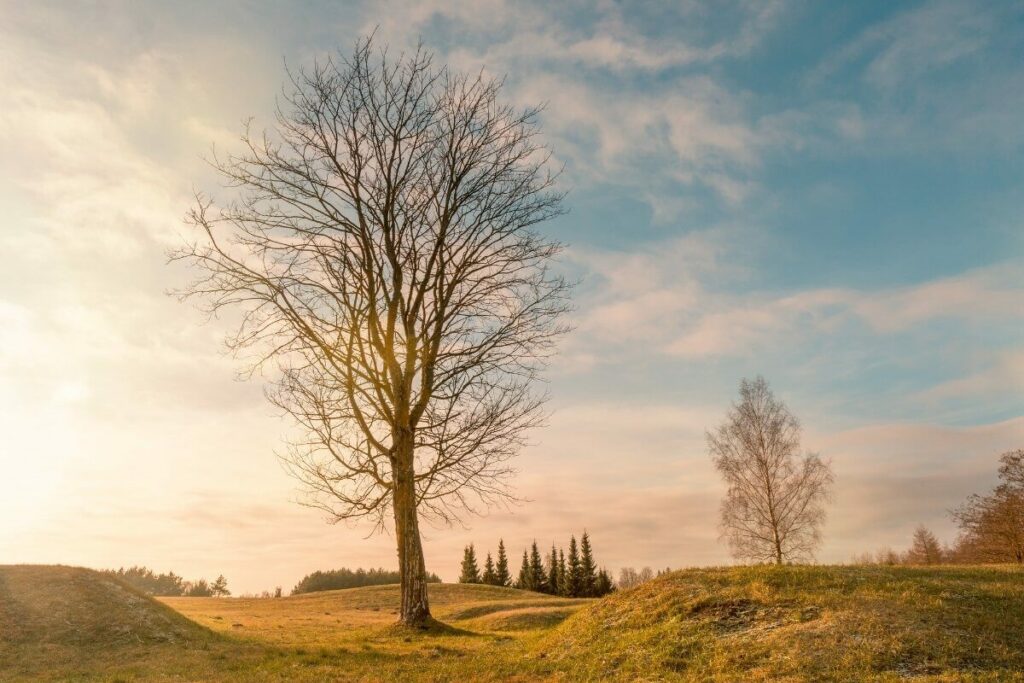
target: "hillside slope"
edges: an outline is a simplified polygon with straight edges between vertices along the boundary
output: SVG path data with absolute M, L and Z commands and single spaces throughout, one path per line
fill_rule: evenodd
M 749 567 L 675 572 L 631 590 L 616 593 L 569 618 L 538 645 L 573 680 L 843 680 L 1024 680 L 1024 572 L 1021 568 L 797 567 Z
M 0 681 L 289 681 L 547 681 L 1005 681 L 1024 681 L 1024 569 L 1004 567 L 883 568 L 877 567 L 759 567 L 681 571 L 599 600 L 573 600 L 496 587 L 434 584 L 429 588 L 434 615 L 452 628 L 420 633 L 393 629 L 398 601 L 397 586 L 361 588 L 275 599 L 167 598 L 155 602 L 95 572 L 65 567 L 0 567 Z
M 173 610 L 119 581 L 94 570 L 75 567 L 30 565 L 0 566 L 0 642 L 80 646 L 97 645 L 108 647 L 123 643 L 169 643 L 206 640 L 211 636 L 209 632 Z
M 201 624 L 217 631 L 228 632 L 237 637 L 271 643 L 301 646 L 331 646 L 351 642 L 354 637 L 368 636 L 396 622 L 400 598 L 397 584 L 309 593 L 276 599 L 250 598 L 160 598 L 162 602 Z M 561 598 L 509 588 L 482 585 L 456 584 L 429 584 L 429 597 L 434 618 L 463 630 L 493 632 L 536 630 L 553 626 L 590 601 Z

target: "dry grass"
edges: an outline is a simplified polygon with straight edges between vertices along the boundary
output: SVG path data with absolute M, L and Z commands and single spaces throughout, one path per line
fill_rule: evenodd
M 90 570 L 75 567 L 18 565 L 14 566 L 0 566 L 0 641 L 12 643 L 29 643 L 76 646 L 103 645 L 107 646 L 152 643 L 202 643 L 211 639 L 212 634 L 174 610 L 158 603 L 118 580 Z
M 277 599 L 161 598 L 162 602 L 209 629 L 241 639 L 276 645 L 311 648 L 324 647 L 348 647 L 377 637 L 397 620 L 398 596 L 396 586 L 371 587 L 314 593 Z M 456 628 L 454 635 L 472 636 L 479 631 L 502 630 L 497 628 L 488 629 L 479 617 L 522 613 L 525 608 L 555 608 L 567 615 L 589 601 L 559 598 L 511 589 L 479 585 L 449 584 L 430 584 L 431 611 L 438 620 Z M 473 631 L 466 631 L 467 625 L 474 625 Z
M 539 643 L 573 679 L 659 679 L 761 681 L 792 680 L 880 681 L 913 679 L 923 681 L 1024 680 L 1024 572 L 1021 568 L 748 567 L 677 572 L 609 598 L 568 620 Z
M 430 584 L 432 611 L 446 625 L 423 633 L 394 628 L 398 604 L 397 586 L 383 586 L 325 592 L 275 599 L 208 598 L 146 598 L 108 578 L 84 568 L 38 567 L 0 568 L 0 627 L 32 623 L 31 632 L 9 640 L 0 629 L 0 680 L 190 681 L 453 680 L 516 680 L 522 661 L 531 658 L 529 647 L 548 627 L 591 601 L 558 598 L 517 590 L 478 585 Z M 194 636 L 131 642 L 110 637 L 126 622 L 139 619 L 139 614 L 169 615 Z M 63 631 L 59 620 L 25 622 L 26 609 L 36 614 L 49 608 L 56 596 L 92 620 L 82 623 L 87 639 L 73 640 L 50 637 Z M 522 680 L 536 680 L 538 674 L 527 672 Z M 558 611 L 557 616 L 543 613 L 546 607 Z
M 201 681 L 693 680 L 978 681 L 1024 680 L 1024 572 L 1019 568 L 756 567 L 678 572 L 590 604 L 508 589 L 444 584 L 430 586 L 433 611 L 449 628 L 422 633 L 393 628 L 398 595 L 393 585 L 273 599 L 167 598 L 160 603 L 93 583 L 106 579 L 84 569 L 36 567 L 0 569 L 0 680 Z M 80 615 L 74 632 L 61 625 L 69 614 Z M 126 622 L 142 639 L 121 638 Z

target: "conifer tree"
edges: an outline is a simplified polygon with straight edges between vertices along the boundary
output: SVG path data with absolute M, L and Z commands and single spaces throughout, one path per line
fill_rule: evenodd
M 568 595 L 568 579 L 565 556 L 563 550 L 559 548 L 558 571 L 558 594 L 564 596 Z
M 551 553 L 548 559 L 547 576 L 547 588 L 549 593 L 556 596 L 560 593 L 559 589 L 558 572 L 558 559 L 557 550 L 552 543 Z
M 481 582 L 481 581 L 473 544 L 471 544 L 464 549 L 464 556 L 461 568 L 460 583 L 467 583 L 476 584 Z
M 485 567 L 482 577 L 482 582 L 487 585 L 496 585 L 497 583 L 495 568 L 489 551 L 486 556 Z
M 498 554 L 496 570 L 496 584 L 502 586 L 509 586 L 511 583 L 511 576 L 509 570 L 507 557 L 503 541 L 503 539 L 499 539 Z
M 602 568 L 597 575 L 594 591 L 594 597 L 600 597 L 606 595 L 614 590 L 614 586 L 610 575 L 607 569 Z
M 529 567 L 531 579 L 531 590 L 539 592 L 546 592 L 547 588 L 546 583 L 546 575 L 544 569 L 543 564 L 536 541 L 533 541 L 530 553 Z
M 523 590 L 532 590 L 531 581 L 531 576 L 527 551 L 525 549 L 523 553 L 522 563 L 517 582 L 516 587 Z
M 568 561 L 567 572 L 568 575 L 567 580 L 568 584 L 567 595 L 571 597 L 581 597 L 583 584 L 582 567 L 579 556 L 577 543 L 574 534 L 571 538 Z
M 595 593 L 595 586 L 597 578 L 597 569 L 594 559 L 588 533 L 585 531 L 582 536 L 581 541 L 581 595 L 584 597 L 592 597 Z
M 211 584 L 210 589 L 213 595 L 219 597 L 230 596 L 231 594 L 227 587 L 227 581 L 223 574 L 222 574 L 217 577 L 217 579 Z

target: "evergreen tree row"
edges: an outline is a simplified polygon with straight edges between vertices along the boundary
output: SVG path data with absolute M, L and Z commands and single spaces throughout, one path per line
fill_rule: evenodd
M 474 545 L 465 547 L 459 582 L 504 586 L 569 597 L 600 597 L 615 589 L 609 571 L 597 567 L 588 533 L 584 532 L 578 545 L 575 536 L 571 537 L 568 556 L 563 550 L 552 545 L 550 554 L 543 558 L 535 540 L 529 550 L 524 550 L 519 575 L 514 581 L 509 573 L 508 562 L 503 540 L 499 540 L 497 563 L 493 561 L 490 552 L 487 553 L 482 574 L 479 568 Z
M 474 583 L 509 587 L 513 585 L 503 540 L 499 540 L 496 564 L 492 559 L 490 552 L 487 553 L 483 572 L 480 571 L 473 543 L 465 547 L 459 582 L 464 583 Z

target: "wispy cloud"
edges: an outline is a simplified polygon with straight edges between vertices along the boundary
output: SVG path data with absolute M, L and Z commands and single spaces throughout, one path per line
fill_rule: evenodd
M 841 69 L 859 65 L 864 80 L 876 87 L 887 89 L 906 87 L 926 73 L 942 70 L 975 53 L 989 42 L 998 18 L 969 2 L 942 1 L 923 4 L 906 10 L 883 22 L 867 29 L 853 41 L 839 50 L 816 69 L 812 78 L 818 80 L 833 76 Z
M 968 326 L 995 322 L 1013 324 L 1024 319 L 1024 268 L 1017 260 L 908 286 L 886 289 L 823 288 L 791 292 L 736 290 L 734 286 L 743 284 L 744 269 L 733 263 L 739 242 L 749 255 L 751 243 L 734 240 L 730 251 L 725 246 L 720 232 L 695 233 L 630 254 L 578 252 L 574 255 L 597 282 L 593 298 L 597 303 L 587 310 L 579 326 L 596 337 L 628 342 L 642 337 L 665 353 L 699 357 L 744 353 L 781 337 L 845 333 L 850 323 L 865 324 L 872 334 L 883 335 L 905 331 L 936 320 L 952 320 Z

